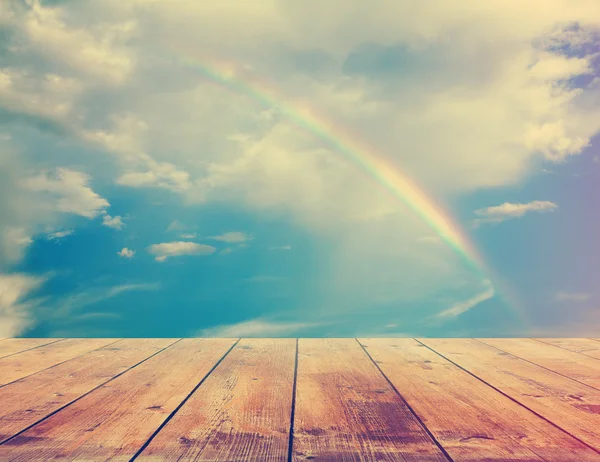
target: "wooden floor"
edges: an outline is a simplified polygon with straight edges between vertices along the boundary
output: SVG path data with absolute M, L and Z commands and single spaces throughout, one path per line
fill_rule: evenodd
M 600 461 L 600 339 L 407 339 L 0 339 L 0 461 L 97 460 L 312 461 Z

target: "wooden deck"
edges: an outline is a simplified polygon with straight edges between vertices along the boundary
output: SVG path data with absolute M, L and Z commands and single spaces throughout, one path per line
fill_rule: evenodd
M 96 460 L 313 461 L 600 461 L 600 339 L 1 339 L 0 344 L 0 461 Z

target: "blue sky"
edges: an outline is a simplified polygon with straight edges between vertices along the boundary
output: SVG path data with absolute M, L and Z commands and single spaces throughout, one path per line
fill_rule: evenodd
M 377 6 L 357 0 L 332 1 L 326 9 L 317 1 L 264 3 L 227 1 L 212 5 L 187 0 L 9 1 L 0 10 L 0 336 L 509 336 L 591 336 L 600 331 L 600 213 L 597 204 L 600 188 L 600 88 L 599 59 L 600 3 L 558 0 L 542 12 L 531 2 L 439 2 L 437 6 L 392 2 Z M 379 181 L 332 145 L 248 92 L 257 79 L 276 92 L 282 105 L 294 108 L 298 99 L 409 177 L 453 223 L 466 242 L 480 253 L 484 264 L 475 269 L 441 239 L 438 232 Z M 207 77 L 201 67 L 224 73 L 241 84 L 235 90 Z M 326 135 L 337 140 L 343 131 Z

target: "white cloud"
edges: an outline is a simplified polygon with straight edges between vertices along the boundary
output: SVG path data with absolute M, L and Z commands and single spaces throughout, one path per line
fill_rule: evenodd
M 52 196 L 55 200 L 51 202 L 50 206 L 59 212 L 75 214 L 88 218 L 93 218 L 104 212 L 106 208 L 110 205 L 107 200 L 100 196 L 91 189 L 89 185 L 90 176 L 85 173 L 64 168 L 57 168 L 54 172 L 46 171 L 36 176 L 28 178 L 24 181 L 24 185 L 28 190 L 41 193 L 46 193 Z
M 185 234 L 180 234 L 179 237 L 183 239 L 194 239 L 197 237 L 196 233 L 183 233 Z
M 120 251 L 116 253 L 123 258 L 131 259 L 135 255 L 135 251 L 132 250 L 125 247 Z
M 210 237 L 210 239 L 227 243 L 243 243 L 249 241 L 253 239 L 253 237 L 246 234 L 242 232 L 227 232 L 220 235 Z
M 126 40 L 134 30 L 134 22 L 127 22 L 116 24 L 90 24 L 88 28 L 67 23 L 67 10 L 62 8 L 54 8 L 41 5 L 39 0 L 31 0 L 26 6 L 12 2 L 13 10 L 8 7 L 6 23 L 19 31 L 27 40 L 26 46 L 44 57 L 76 72 L 109 83 L 122 83 L 133 70 L 132 58 L 116 43 Z
M 479 294 L 467 300 L 455 304 L 449 308 L 437 314 L 434 318 L 441 319 L 454 318 L 472 309 L 481 303 L 494 297 L 495 292 L 489 281 L 487 281 L 487 289 Z
M 125 224 L 123 223 L 122 218 L 121 216 L 111 216 L 107 214 L 104 214 L 102 218 L 102 223 L 103 225 L 114 229 L 121 230 Z
M 72 229 L 67 229 L 65 230 L 52 232 L 47 234 L 46 237 L 49 240 L 59 240 L 69 236 L 73 235 L 75 231 Z
M 111 155 L 116 183 L 134 188 L 159 187 L 180 194 L 183 205 L 209 202 L 282 218 L 304 229 L 311 237 L 329 239 L 329 252 L 318 262 L 323 270 L 320 292 L 331 298 L 326 306 L 343 305 L 339 297 L 360 300 L 375 292 L 390 300 L 405 300 L 453 287 L 461 265 L 443 246 L 413 245 L 430 231 L 412 212 L 324 139 L 290 121 L 285 108 L 336 142 L 347 142 L 359 152 L 384 157 L 436 197 L 457 196 L 483 188 L 515 185 L 540 169 L 540 162 L 558 162 L 580 153 L 600 128 L 600 84 L 574 88 L 573 78 L 589 75 L 594 57 L 583 49 L 600 20 L 600 2 L 560 0 L 541 10 L 533 3 L 465 0 L 458 7 L 445 2 L 384 2 L 375 10 L 363 0 L 331 0 L 324 9 L 321 2 L 228 2 L 108 0 L 47 7 L 35 2 L 31 8 L 2 5 L 1 22 L 16 31 L 17 44 L 7 51 L 13 59 L 0 80 L 0 106 L 12 112 L 60 122 L 62 137 Z M 211 84 L 201 69 L 203 65 L 274 93 L 260 102 L 248 95 L 253 91 Z M 36 220 L 21 218 L 13 205 L 1 206 L 0 216 L 10 210 L 10 226 L 23 229 L 25 237 L 34 235 Z M 579 47 L 578 57 L 566 57 L 557 47 Z M 284 110 L 265 106 L 268 99 L 280 102 Z M 19 118 L 21 124 L 36 125 L 28 118 Z M 411 267 L 410 275 L 398 268 Z M 577 23 L 578 30 L 563 25 Z
M 56 299 L 52 303 L 48 303 L 52 308 L 51 316 L 63 319 L 70 317 L 75 311 L 85 307 L 93 305 L 102 301 L 116 297 L 124 293 L 139 291 L 155 291 L 161 288 L 160 284 L 154 283 L 128 283 L 105 287 L 92 287 L 69 295 L 65 297 Z
M 281 246 L 272 246 L 268 249 L 271 250 L 276 251 L 278 250 L 283 251 L 287 251 L 292 250 L 292 246 L 290 245 L 283 245 Z
M 555 294 L 555 300 L 559 302 L 572 302 L 581 303 L 589 301 L 592 297 L 592 295 L 588 293 L 560 291 Z
M 215 252 L 216 248 L 208 245 L 185 241 L 177 241 L 175 242 L 170 242 L 166 243 L 154 244 L 148 247 L 149 253 L 155 256 L 155 261 L 165 261 L 168 257 L 172 257 L 186 255 L 208 255 Z
M 25 300 L 29 294 L 38 288 L 45 280 L 44 278 L 35 277 L 24 274 L 4 274 L 0 273 L 0 337 L 12 337 L 21 333 L 31 323 L 29 310 L 30 306 Z
M 173 220 L 169 225 L 166 230 L 166 232 L 181 231 L 186 231 L 194 228 L 192 227 L 187 225 L 177 220 Z
M 316 326 L 316 324 L 307 323 L 277 322 L 260 319 L 253 319 L 255 320 L 246 321 L 235 324 L 222 325 L 206 329 L 199 332 L 199 337 L 274 337 L 295 335 L 304 330 Z
M 519 218 L 530 212 L 550 212 L 554 211 L 559 207 L 555 203 L 548 201 L 534 201 L 527 203 L 511 203 L 507 202 L 501 205 L 489 207 L 482 209 L 476 210 L 475 214 L 480 217 L 474 220 L 474 225 L 477 226 L 483 223 L 498 223 L 510 219 Z

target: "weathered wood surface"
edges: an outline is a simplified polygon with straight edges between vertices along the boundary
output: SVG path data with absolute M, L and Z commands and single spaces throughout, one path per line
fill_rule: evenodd
M 115 342 L 119 339 L 68 339 L 52 343 L 24 351 L 20 354 L 11 355 L 0 359 L 0 386 L 9 383 L 71 359 L 79 355 Z
M 539 342 L 552 345 L 587 356 L 597 359 L 600 359 L 600 342 L 594 339 L 576 338 L 540 338 L 535 340 Z
M 600 461 L 600 341 L 589 339 L 153 339 L 0 339 L 0 461 L 95 460 L 302 461 L 551 461 Z
M 475 340 L 439 339 L 421 339 L 422 342 L 474 375 L 529 409 L 552 422 L 562 429 L 600 451 L 600 391 L 596 390 L 502 351 Z
M 361 343 L 431 432 L 455 461 L 501 460 L 506 461 L 533 461 L 556 460 L 569 461 L 600 460 L 598 454 L 581 443 L 470 375 L 413 339 L 360 339 Z
M 0 442 L 2 442 L 97 387 L 114 377 L 173 343 L 173 340 L 162 339 L 130 340 L 120 341 L 80 356 L 72 360 L 12 383 L 0 389 Z
M 3 339 L 0 342 L 0 358 L 2 358 L 21 352 L 39 347 L 45 345 L 63 340 L 64 339 L 49 339 L 19 338 L 17 339 Z
M 578 353 L 559 348 L 549 344 L 541 344 L 535 340 L 521 339 L 477 339 L 480 341 L 525 360 L 546 368 L 552 371 L 600 390 L 600 361 L 594 358 L 583 356 Z
M 297 342 L 293 339 L 243 339 L 225 358 L 201 386 L 201 392 L 193 394 L 172 419 L 158 434 L 141 454 L 137 460 L 176 460 L 281 461 L 287 460 L 294 377 L 294 365 Z
M 443 461 L 447 459 L 415 417 L 354 339 L 299 339 L 298 370 L 294 425 L 293 460 L 328 460 L 393 461 L 402 460 Z

